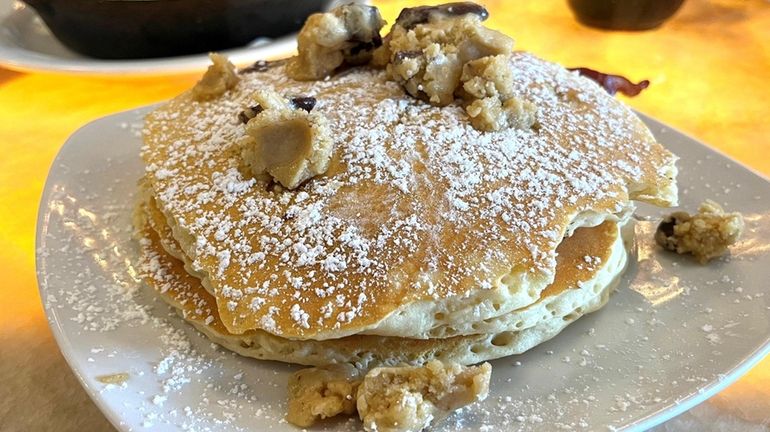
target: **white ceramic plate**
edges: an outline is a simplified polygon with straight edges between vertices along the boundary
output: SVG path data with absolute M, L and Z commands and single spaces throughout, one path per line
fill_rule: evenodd
M 152 59 L 126 60 L 102 60 L 83 56 L 72 51 L 64 46 L 53 36 L 34 10 L 17 0 L 0 0 L 0 65 L 14 70 L 25 71 L 49 71 L 90 74 L 119 75 L 168 74 L 201 70 L 209 64 L 208 56 L 204 54 Z M 235 65 L 245 65 L 261 59 L 272 59 L 284 56 L 296 49 L 296 33 L 275 39 L 259 39 L 244 47 L 222 51 Z
M 703 198 L 712 198 L 745 214 L 748 226 L 744 239 L 733 250 L 732 257 L 703 267 L 686 258 L 660 251 L 651 238 L 661 210 L 640 207 L 636 250 L 631 267 L 607 307 L 576 322 L 554 339 L 523 355 L 494 361 L 492 392 L 486 401 L 450 418 L 439 430 L 534 430 L 576 429 L 581 430 L 643 430 L 681 413 L 726 387 L 770 351 L 770 295 L 763 295 L 770 273 L 770 182 L 699 143 L 651 119 L 644 118 L 658 138 L 682 158 L 679 164 L 683 207 L 693 209 Z M 40 207 L 37 231 L 37 269 L 41 295 L 53 332 L 67 360 L 102 411 L 121 430 L 251 430 L 296 431 L 283 421 L 286 379 L 294 366 L 241 358 L 209 343 L 134 280 L 135 247 L 130 237 L 133 198 L 142 169 L 139 157 L 141 119 L 149 107 L 100 119 L 81 128 L 64 145 L 51 168 Z M 325 423 L 320 429 L 358 430 L 361 425 L 354 419 Z M 127 372 L 128 380 L 122 385 L 104 385 L 96 377 Z

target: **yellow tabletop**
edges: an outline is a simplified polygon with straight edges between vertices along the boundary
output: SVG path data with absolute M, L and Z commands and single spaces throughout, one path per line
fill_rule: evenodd
M 518 47 L 568 66 L 583 66 L 627 76 L 633 80 L 650 79 L 653 85 L 635 99 L 626 99 L 630 105 L 694 136 L 760 172 L 770 177 L 770 3 L 766 0 L 688 0 L 675 17 L 658 30 L 634 33 L 597 31 L 577 24 L 566 5 L 566 0 L 518 1 L 486 0 L 491 16 L 488 24 L 516 37 Z M 112 429 L 78 385 L 58 351 L 46 323 L 38 295 L 34 264 L 34 235 L 38 202 L 49 166 L 63 141 L 81 125 L 107 114 L 167 99 L 187 88 L 197 79 L 195 75 L 136 78 L 128 77 L 110 78 L 37 73 L 19 73 L 0 68 L 0 257 L 0 272 L 6 281 L 0 285 L 0 426 L 3 431 L 99 431 Z M 721 422 L 733 430 L 770 430 L 770 359 L 766 359 L 741 380 L 685 416 L 666 425 L 667 430 L 712 430 Z M 401 8 L 415 1 L 375 0 L 390 23 Z

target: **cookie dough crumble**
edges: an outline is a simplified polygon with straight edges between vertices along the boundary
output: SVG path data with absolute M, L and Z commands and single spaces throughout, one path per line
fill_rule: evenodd
M 288 387 L 288 408 L 287 421 L 297 426 L 310 427 L 320 420 L 343 414 L 351 415 L 357 411 L 367 432 L 418 432 L 462 407 L 484 399 L 488 396 L 491 367 L 489 363 L 468 367 L 434 360 L 422 366 L 377 367 L 365 374 L 351 364 L 341 364 L 303 369 L 290 376 Z
M 514 95 L 514 77 L 508 62 L 514 43 L 508 36 L 481 25 L 490 16 L 483 6 L 470 2 L 457 2 L 440 5 L 407 8 L 402 11 L 383 42 L 378 33 L 384 24 L 376 8 L 362 5 L 348 5 L 339 7 L 328 13 L 312 15 L 299 34 L 299 54 L 288 62 L 287 72 L 292 78 L 300 80 L 316 80 L 325 78 L 344 64 L 370 64 L 386 68 L 389 78 L 402 85 L 408 94 L 436 106 L 446 106 L 461 98 L 474 128 L 484 131 L 497 131 L 509 128 L 529 129 L 535 124 L 536 109 L 534 105 Z
M 96 376 L 96 380 L 104 384 L 121 385 L 126 382 L 129 378 L 129 373 L 115 373 L 117 374 L 104 375 Z
M 238 83 L 239 79 L 234 65 L 223 55 L 212 52 L 209 56 L 212 62 L 203 76 L 192 89 L 192 96 L 194 100 L 203 101 L 219 97 Z
M 349 4 L 338 7 L 327 13 L 314 14 L 309 17 L 298 35 L 298 55 L 290 60 L 286 71 L 291 78 L 299 80 L 315 80 L 322 79 L 330 75 L 342 65 L 357 65 L 369 63 L 374 50 L 383 43 L 379 32 L 385 23 L 376 7 L 358 4 Z
M 461 79 L 463 88 L 458 92 L 466 102 L 466 110 L 474 127 L 479 130 L 486 131 L 497 131 L 510 128 L 529 129 L 536 123 L 536 106 L 529 102 L 518 97 L 513 90 L 513 82 L 514 78 L 509 65 L 507 55 L 498 55 L 483 57 L 465 64 Z
M 288 406 L 287 421 L 299 427 L 308 427 L 320 420 L 343 414 L 350 415 L 356 413 L 356 396 L 358 387 L 361 382 L 359 371 L 351 365 L 345 364 L 324 367 L 303 369 L 295 373 L 290 377 L 288 387 Z
M 534 105 L 526 101 L 514 97 L 503 101 L 494 97 L 483 98 L 476 100 L 466 107 L 466 111 L 470 117 L 472 125 L 477 129 L 483 131 L 497 131 L 510 128 L 523 129 L 529 129 L 533 127 L 536 122 L 536 109 Z
M 358 390 L 357 409 L 366 431 L 393 432 L 421 431 L 432 423 L 447 416 L 456 409 L 485 399 L 488 395 L 491 366 L 487 363 L 473 367 L 465 367 L 455 364 L 447 364 L 434 360 L 421 367 L 382 367 L 371 370 L 365 377 Z
M 466 98 L 471 98 L 482 99 L 488 97 L 497 97 L 501 99 L 507 99 L 513 97 L 515 93 L 513 82 L 514 78 L 512 69 L 508 63 L 509 59 L 508 55 L 496 55 L 483 57 L 469 62 L 464 65 L 461 78 L 462 84 L 461 94 Z
M 665 249 L 681 254 L 691 253 L 703 265 L 711 259 L 722 255 L 727 251 L 729 246 L 737 242 L 744 229 L 744 223 L 742 215 L 736 212 L 726 213 L 722 207 L 714 201 L 707 200 L 700 205 L 698 213 L 691 215 L 686 212 L 676 212 L 664 218 L 659 225 L 655 234 L 655 241 Z
M 308 179 L 325 173 L 328 167 L 332 148 L 331 134 L 325 118 L 312 110 L 316 101 L 311 97 L 300 97 L 286 98 L 271 90 L 263 90 L 255 93 L 253 97 L 255 104 L 243 110 L 238 116 L 241 121 L 246 123 L 247 136 L 241 144 L 241 155 L 245 164 L 254 176 L 262 180 L 273 180 L 288 189 L 294 189 Z
M 502 34 L 483 26 L 481 22 L 489 16 L 482 6 L 468 2 L 405 9 L 399 16 L 384 44 L 375 54 L 374 63 L 384 65 L 392 79 L 401 84 L 409 94 L 437 106 L 447 106 L 459 97 L 463 100 L 472 125 L 481 131 L 497 131 L 510 128 L 530 129 L 536 122 L 536 108 L 533 104 L 518 97 L 514 92 L 514 77 L 508 63 L 513 47 L 513 40 Z
M 483 26 L 482 21 L 488 17 L 487 11 L 481 6 L 471 3 L 451 3 L 446 5 L 403 9 L 382 47 L 375 54 L 374 63 L 386 67 L 391 78 L 402 85 L 409 94 L 437 106 L 446 106 L 454 101 L 456 90 L 460 87 L 463 68 L 466 63 L 483 57 L 511 53 L 513 48 L 513 40 L 501 33 Z

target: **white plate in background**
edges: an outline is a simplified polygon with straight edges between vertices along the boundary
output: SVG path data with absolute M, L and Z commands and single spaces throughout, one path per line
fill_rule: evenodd
M 765 295 L 770 274 L 770 182 L 692 139 L 643 116 L 658 140 L 679 155 L 681 207 L 692 210 L 707 197 L 745 214 L 748 229 L 730 258 L 701 267 L 690 258 L 669 254 L 655 246 L 652 235 L 662 210 L 642 205 L 638 211 L 637 242 L 629 269 L 606 308 L 578 320 L 555 338 L 522 355 L 495 360 L 490 398 L 445 421 L 438 430 L 454 431 L 501 430 L 643 430 L 678 415 L 728 386 L 770 351 L 770 294 Z M 122 431 L 222 430 L 298 431 L 284 421 L 287 375 L 297 368 L 279 363 L 242 358 L 212 345 L 135 280 L 136 247 L 131 239 L 131 215 L 137 180 L 143 174 L 139 156 L 141 119 L 150 107 L 109 116 L 85 125 L 66 142 L 52 165 L 40 205 L 37 229 L 37 269 L 41 295 L 51 328 L 67 361 L 101 410 Z M 315 430 L 359 430 L 360 422 L 346 419 L 325 423 Z M 96 377 L 127 372 L 128 378 L 123 386 L 104 385 Z
M 149 59 L 105 60 L 87 57 L 69 50 L 54 37 L 37 14 L 34 9 L 17 0 L 0 0 L 0 66 L 19 71 L 46 71 L 88 74 L 111 75 L 134 75 L 169 74 L 204 70 L 210 62 L 206 53 L 190 55 Z M 296 49 L 296 33 L 274 39 L 259 39 L 244 47 L 220 51 L 229 57 L 234 64 L 243 66 L 261 59 L 268 60 L 288 55 Z

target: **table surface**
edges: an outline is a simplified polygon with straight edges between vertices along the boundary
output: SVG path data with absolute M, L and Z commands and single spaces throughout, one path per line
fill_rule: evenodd
M 109 431 L 113 430 L 81 388 L 61 356 L 46 324 L 37 289 L 34 262 L 34 238 L 37 207 L 48 169 L 60 146 L 79 126 L 104 115 L 170 98 L 191 86 L 198 77 L 192 74 L 167 77 L 92 77 L 39 73 L 21 73 L 0 69 L 0 268 L 7 281 L 0 286 L 0 401 L 0 429 L 7 431 Z M 636 98 L 625 100 L 632 106 L 686 132 L 770 177 L 770 4 L 765 0 L 688 0 L 675 17 L 658 30 L 642 32 L 605 32 L 586 28 L 575 21 L 563 0 L 523 1 L 486 0 L 491 15 L 488 24 L 515 37 L 518 47 L 567 66 L 585 66 L 604 71 L 622 74 L 634 80 L 649 79 L 653 85 Z M 770 358 L 766 359 L 740 380 L 704 404 L 658 428 L 667 431 L 700 430 L 770 431 Z M 414 1 L 375 0 L 391 23 L 399 10 Z

